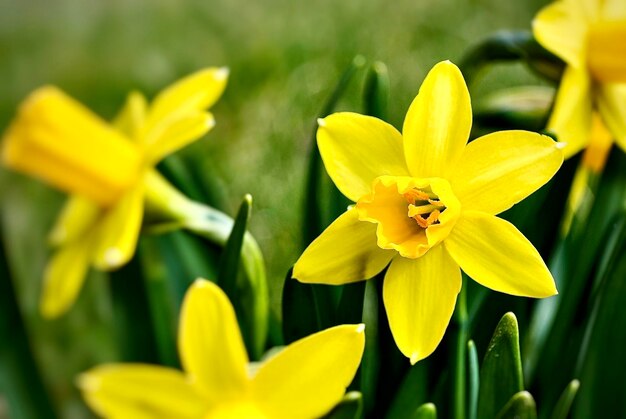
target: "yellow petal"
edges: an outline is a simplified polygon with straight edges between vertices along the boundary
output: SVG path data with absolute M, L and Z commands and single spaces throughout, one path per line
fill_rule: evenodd
M 94 227 L 96 221 L 102 210 L 99 206 L 92 201 L 84 198 L 78 195 L 74 195 L 69 197 L 60 214 L 49 236 L 49 240 L 52 245 L 57 246 L 74 241 L 84 234 L 88 230 Z
M 197 279 L 187 292 L 182 307 L 179 332 L 179 348 L 182 364 L 194 383 L 198 384 L 203 391 L 203 397 L 210 403 L 214 405 L 226 400 L 239 397 L 245 392 L 248 384 L 246 368 L 248 359 L 232 305 L 221 289 L 211 282 Z
M 293 343 L 271 358 L 262 365 L 252 380 L 253 396 L 269 417 L 291 419 L 321 417 L 340 401 L 357 370 L 363 353 L 365 340 L 364 331 L 365 325 L 341 325 L 319 332 Z
M 442 245 L 437 245 L 420 258 L 412 259 L 398 257 L 393 260 L 388 270 L 383 283 L 383 299 L 391 330 L 396 344 L 402 353 L 410 359 L 411 365 L 427 357 L 435 350 L 443 337 L 453 313 L 457 296 L 461 288 L 461 275 L 459 267 L 446 251 Z
M 583 10 L 584 8 L 577 5 L 578 2 L 556 1 L 543 8 L 537 15 L 532 23 L 533 31 L 534 36 L 542 46 L 562 59 L 568 64 L 577 68 L 582 68 L 585 64 L 585 47 L 588 22 Z
M 75 301 L 87 274 L 92 248 L 92 239 L 90 235 L 85 235 L 79 239 L 67 244 L 54 253 L 45 270 L 42 295 L 40 302 L 40 311 L 45 318 L 55 318 L 66 312 Z
M 143 217 L 144 195 L 143 183 L 140 183 L 131 189 L 111 208 L 104 214 L 98 228 L 98 238 L 93 263 L 96 268 L 106 271 L 119 268 L 128 262 L 135 253 Z
M 402 136 L 394 127 L 376 118 L 352 113 L 345 112 L 334 114 L 319 120 L 319 127 L 317 133 L 317 142 L 326 170 L 340 191 L 351 200 L 356 201 L 362 196 L 370 192 L 373 180 L 377 177 L 383 175 L 408 175 L 403 149 Z
M 225 89 L 228 77 L 228 69 L 211 67 L 194 73 L 178 81 L 162 91 L 154 100 L 150 108 L 144 128 L 144 132 L 150 137 L 149 133 L 163 123 L 169 125 L 168 118 L 176 119 L 185 114 L 206 110 L 217 101 Z
M 11 168 L 36 177 L 64 191 L 84 196 L 103 206 L 111 205 L 124 191 L 137 180 L 141 157 L 138 148 L 96 115 L 82 105 L 54 87 L 44 87 L 33 92 L 21 105 L 17 116 L 3 138 L 2 161 Z
M 340 216 L 315 240 L 310 244 L 295 264 L 292 276 L 302 282 L 311 283 L 342 284 L 370 278 L 384 269 L 396 252 L 392 250 L 384 250 L 379 248 L 376 243 L 376 225 L 366 221 L 359 221 L 357 210 L 353 208 Z
M 141 127 L 145 119 L 148 105 L 145 97 L 139 92 L 134 91 L 129 94 L 122 109 L 115 118 L 113 124 L 120 132 L 124 133 L 127 137 L 136 141 Z
M 626 84 L 606 84 L 599 86 L 599 93 L 597 97 L 598 109 L 603 120 L 607 127 L 622 150 L 626 151 Z
M 587 60 L 590 71 L 596 81 L 616 83 L 622 83 L 626 82 L 626 19 L 620 20 L 611 20 L 598 22 L 590 26 L 587 42 Z
M 170 124 L 161 124 L 158 129 L 153 130 L 150 137 L 145 139 L 146 149 L 146 160 L 148 164 L 154 165 L 164 157 L 180 149 L 201 137 L 215 126 L 215 121 L 213 115 L 207 112 L 191 112 L 174 119 L 170 119 Z
M 592 103 L 590 79 L 585 70 L 576 70 L 571 67 L 567 67 L 563 75 L 554 106 L 547 128 L 556 134 L 559 142 L 565 142 L 564 155 L 566 159 L 572 156 L 585 147 L 589 140 L 591 125 Z
M 245 399 L 238 399 L 231 402 L 221 403 L 215 406 L 204 416 L 200 419 L 277 419 L 274 417 L 268 417 L 266 414 L 258 404 L 251 400 Z
M 604 0 L 602 3 L 602 9 L 601 14 L 604 20 L 621 19 L 626 18 L 626 3 L 622 0 Z
M 492 215 L 476 211 L 463 212 L 451 234 L 444 242 L 445 247 L 453 258 L 470 277 L 479 283 L 493 290 L 513 295 L 539 298 L 551 296 L 557 294 L 554 279 L 534 246 L 509 222 Z
M 415 177 L 443 177 L 447 169 L 452 167 L 459 158 L 468 139 L 471 127 L 472 119 L 470 96 L 461 72 L 455 65 L 448 61 L 437 63 L 429 73 L 420 88 L 419 93 L 412 103 L 407 113 L 404 123 L 403 130 L 405 157 L 410 173 Z
M 562 164 L 563 154 L 558 145 L 549 137 L 526 131 L 501 131 L 478 138 L 467 146 L 451 177 L 451 183 L 455 194 L 461 202 L 463 210 L 475 210 L 495 214 L 502 212 L 526 197 L 550 180 Z
M 87 403 L 98 415 L 108 418 L 135 418 L 146 419 L 177 418 L 200 419 L 208 409 L 208 405 L 194 389 L 190 383 L 180 371 L 165 367 L 139 364 L 111 364 L 94 368 L 78 377 L 77 383 Z
M 613 136 L 607 129 L 605 124 L 597 112 L 594 112 L 592 118 L 592 128 L 590 136 L 590 141 L 583 154 L 580 170 L 577 170 L 571 189 L 570 198 L 578 195 L 581 199 L 577 202 L 582 202 L 582 195 L 575 191 L 576 180 L 580 172 L 586 172 L 588 176 L 588 170 L 596 174 L 601 173 L 604 167 L 613 143 Z M 623 126 L 622 147 L 626 151 L 626 125 Z M 587 181 L 581 181 L 581 185 L 587 186 Z M 626 120 L 622 121 L 618 121 L 618 123 L 626 123 Z M 579 190 L 583 187 L 579 185 Z M 626 106 L 623 110 L 626 111 Z M 623 113 L 626 117 L 626 112 Z

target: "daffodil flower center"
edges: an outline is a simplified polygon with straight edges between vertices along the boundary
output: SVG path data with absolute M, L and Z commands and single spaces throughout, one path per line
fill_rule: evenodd
M 386 249 L 396 249 L 403 257 L 414 258 L 422 256 L 431 248 L 441 242 L 448 235 L 455 223 L 460 212 L 460 203 L 453 193 L 449 184 L 445 179 L 437 178 L 426 178 L 422 179 L 410 177 L 381 176 L 374 180 L 371 193 L 360 198 L 356 205 L 360 220 L 377 223 L 377 240 L 379 247 Z
M 408 207 L 408 216 L 414 219 L 420 227 L 425 229 L 434 224 L 439 223 L 439 216 L 446 208 L 444 204 L 440 201 L 439 197 L 430 191 L 414 188 L 402 194 L 409 204 Z
M 599 22 L 595 24 L 590 25 L 587 37 L 587 62 L 590 71 L 595 79 L 600 82 L 619 83 L 626 83 L 626 19 L 619 19 Z

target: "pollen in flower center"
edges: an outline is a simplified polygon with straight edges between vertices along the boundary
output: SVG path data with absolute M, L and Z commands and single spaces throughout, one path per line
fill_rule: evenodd
M 460 211 L 460 205 L 458 199 L 453 194 L 449 184 L 446 180 L 439 178 L 430 178 L 422 179 L 409 177 L 381 176 L 374 181 L 371 193 L 360 198 L 356 205 L 360 220 L 377 223 L 377 242 L 380 247 L 386 249 L 396 249 L 403 257 L 414 258 L 422 256 L 432 247 L 441 242 L 449 233 L 457 219 Z
M 414 188 L 402 194 L 408 203 L 408 216 L 414 219 L 420 227 L 427 229 L 430 225 L 440 223 L 439 217 L 446 208 L 444 204 L 440 201 L 438 196 L 431 192 L 415 188 Z

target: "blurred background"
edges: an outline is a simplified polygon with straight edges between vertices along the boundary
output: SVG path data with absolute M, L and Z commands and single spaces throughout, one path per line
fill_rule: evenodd
M 281 289 L 285 274 L 300 253 L 303 189 L 315 118 L 344 69 L 357 53 L 370 63 L 379 59 L 388 65 L 391 84 L 388 120 L 398 128 L 427 71 L 438 61 L 448 59 L 457 63 L 467 48 L 498 29 L 529 29 L 533 16 L 546 1 L 454 0 L 423 1 L 341 0 L 255 0 L 181 1 L 177 0 L 0 0 L 0 128 L 3 132 L 21 100 L 34 89 L 45 84 L 57 85 L 105 118 L 112 118 L 132 88 L 151 96 L 180 77 L 206 66 L 228 66 L 232 74 L 225 94 L 213 109 L 218 125 L 207 137 L 178 153 L 178 159 L 195 166 L 212 186 L 216 206 L 233 216 L 245 192 L 255 197 L 251 228 L 267 259 L 272 313 L 279 318 Z M 36 310 L 47 253 L 46 236 L 65 198 L 61 194 L 33 180 L 0 168 L 0 216 L 19 299 L 45 380 L 51 390 L 62 417 L 74 418 L 89 417 L 72 383 L 72 377 L 95 364 L 115 359 L 114 340 L 107 325 L 110 310 L 104 274 L 91 274 L 75 307 L 61 319 L 49 322 L 42 320 Z M 519 64 L 491 69 L 470 87 L 473 99 L 480 98 L 487 79 L 490 89 L 531 80 L 533 76 Z M 360 111 L 363 76 L 359 75 L 338 107 L 342 110 Z M 7 417 L 0 395 L 0 418 Z

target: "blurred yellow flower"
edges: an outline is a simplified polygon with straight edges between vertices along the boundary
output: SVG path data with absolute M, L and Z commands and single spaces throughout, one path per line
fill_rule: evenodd
M 560 141 L 567 143 L 564 152 L 566 159 L 587 146 L 591 139 L 592 123 L 592 111 L 596 109 L 617 143 L 622 149 L 626 151 L 626 2 L 622 0 L 561 0 L 547 6 L 539 12 L 533 22 L 533 31 L 536 38 L 541 45 L 565 61 L 566 67 L 547 128 L 555 133 Z
M 177 418 L 218 419 L 252 418 L 292 419 L 321 417 L 339 402 L 357 370 L 364 350 L 364 325 L 344 325 L 331 328 L 295 342 L 260 364 L 249 363 L 232 306 L 223 292 L 213 283 L 198 279 L 187 293 L 182 308 L 179 332 L 179 349 L 184 372 L 162 366 L 135 364 L 106 365 L 95 368 L 80 376 L 78 382 L 88 405 L 101 416 L 109 418 Z
M 430 71 L 406 115 L 402 134 L 390 125 L 376 118 L 352 113 L 336 113 L 320 121 L 317 136 L 319 149 L 327 171 L 341 192 L 357 203 L 329 226 L 304 252 L 295 265 L 293 277 L 303 282 L 343 284 L 373 277 L 391 262 L 384 279 L 383 298 L 392 333 L 400 351 L 414 363 L 430 355 L 440 342 L 450 320 L 461 285 L 461 268 L 474 280 L 494 290 L 520 296 L 545 297 L 556 294 L 554 280 L 535 248 L 512 224 L 495 216 L 526 197 L 548 181 L 562 164 L 563 156 L 558 144 L 548 137 L 525 131 L 504 131 L 487 135 L 467 144 L 472 118 L 469 93 L 459 69 L 451 62 L 441 62 Z
M 228 78 L 228 70 L 224 68 L 208 68 L 186 77 L 162 91 L 149 106 L 141 93 L 131 93 L 124 108 L 112 126 L 55 87 L 42 87 L 31 94 L 20 107 L 18 114 L 5 134 L 1 151 L 3 164 L 15 170 L 32 175 L 72 195 L 62 212 L 50 236 L 51 244 L 57 248 L 44 273 L 44 285 L 40 308 L 45 317 L 55 317 L 66 311 L 76 299 L 90 264 L 101 270 L 116 269 L 128 262 L 134 254 L 142 221 L 145 202 L 155 187 L 162 189 L 164 181 L 153 168 L 162 158 L 201 137 L 215 125 L 213 115 L 206 111 L 222 94 Z

